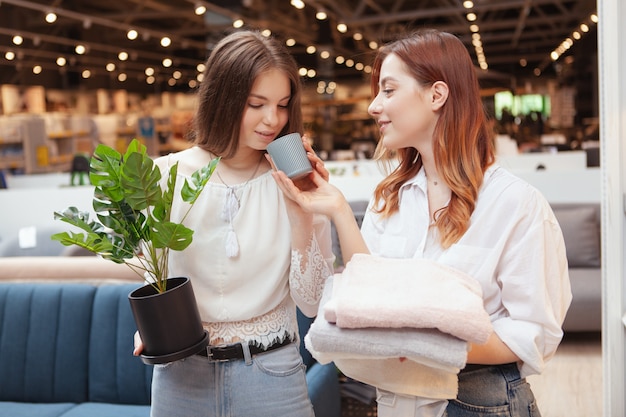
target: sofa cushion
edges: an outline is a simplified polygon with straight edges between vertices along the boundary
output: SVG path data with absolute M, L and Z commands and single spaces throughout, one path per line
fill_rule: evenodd
M 78 284 L 65 285 L 45 284 L 26 284 L 22 285 L 0 284 L 0 400 L 26 402 L 79 402 L 87 400 L 88 378 L 88 343 L 91 326 L 91 312 L 93 298 L 96 290 L 94 286 Z
M 89 366 L 89 386 L 88 401 L 93 402 L 100 402 L 124 404 L 150 404 L 150 391 L 152 372 L 153 367 L 145 365 L 140 358 L 132 355 L 133 345 L 133 338 L 136 328 L 127 295 L 142 284 L 111 284 L 99 286 L 95 295 L 93 303 L 93 316 L 90 339 Z
M 92 402 L 86 403 L 78 404 L 59 417 L 141 417 L 150 417 L 150 407 L 146 405 L 125 405 L 105 403 L 97 403 Z
M 72 403 L 48 403 L 42 404 L 38 403 L 18 402 L 8 402 L 2 402 L 0 406 L 0 417 L 31 417 L 35 416 L 40 417 L 59 417 L 64 416 L 67 411 L 76 406 Z
M 601 260 L 600 247 L 600 239 L 599 206 L 587 205 L 573 206 L 567 206 L 554 206 L 553 210 L 562 230 L 564 237 L 569 267 L 574 268 L 582 267 L 585 268 L 595 268 L 600 267 Z

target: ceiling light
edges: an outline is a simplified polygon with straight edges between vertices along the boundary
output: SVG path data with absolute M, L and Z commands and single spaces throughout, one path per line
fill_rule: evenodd
M 7 51 L 5 54 L 5 58 L 10 61 L 15 59 L 15 53 L 12 51 Z
M 154 68 L 150 67 L 147 67 L 144 72 L 146 76 L 150 76 L 154 75 L 155 71 Z
M 206 69 L 206 67 L 204 63 L 201 63 L 197 65 L 196 69 L 199 73 L 203 73 Z
M 314 78 L 316 75 L 316 70 L 314 69 L 309 69 L 307 72 L 307 76 L 310 78 Z
M 108 72 L 110 72 L 114 71 L 116 67 L 114 63 L 107 63 L 106 67 L 105 67 Z
M 341 23 L 337 24 L 337 30 L 341 33 L 346 33 L 348 29 L 347 25 L 344 23 Z
M 335 58 L 335 62 L 338 64 L 343 64 L 345 62 L 345 58 L 342 56 L 338 56 Z
M 138 32 L 134 29 L 129 29 L 127 33 L 127 37 L 129 40 L 133 40 L 137 39 L 138 35 Z
M 470 25 L 470 31 L 474 33 L 478 32 L 479 30 L 479 26 L 475 24 L 471 24 L 473 25 Z
M 301 0 L 291 0 L 290 3 L 292 6 L 298 9 L 302 9 L 305 7 L 305 3 Z
M 165 67 L 171 67 L 173 63 L 171 58 L 165 58 L 164 60 L 163 58 L 162 65 Z
M 86 69 L 87 70 L 83 70 L 81 74 L 82 78 L 86 79 L 90 78 L 91 74 L 91 71 Z
M 45 17 L 45 21 L 48 23 L 54 23 L 57 19 L 57 15 L 53 12 L 48 12 Z
M 234 28 L 239 28 L 243 27 L 244 23 L 245 22 L 241 19 L 238 19 L 234 20 L 232 25 L 233 25 Z
M 596 14 L 592 14 L 590 17 L 590 20 L 594 23 L 598 23 L 598 16 Z
M 262 35 L 266 37 L 270 37 L 271 35 L 271 30 L 267 29 L 264 29 L 261 33 Z
M 12 39 L 12 42 L 16 45 L 21 45 L 23 42 L 23 37 L 19 35 L 15 35 Z
M 374 41 L 370 41 L 369 44 L 370 49 L 374 50 L 378 49 L 378 43 Z
M 169 37 L 165 36 L 163 37 L 162 37 L 160 42 L 161 46 L 166 47 L 170 46 L 171 44 L 171 39 Z
M 196 15 L 200 16 L 205 14 L 207 10 L 205 6 L 203 4 L 199 3 L 197 4 L 196 5 L 194 11 Z
M 32 72 L 37 75 L 41 73 L 42 71 L 42 67 L 39 65 L 35 65 L 33 68 Z
M 471 22 L 475 21 L 477 18 L 476 14 L 474 13 L 468 13 L 466 16 L 467 20 Z
M 328 51 L 323 51 L 320 53 L 320 57 L 323 59 L 328 59 L 330 56 L 330 52 Z
M 345 65 L 348 67 L 350 67 L 354 66 L 354 61 L 351 59 L 349 59 L 345 61 Z
M 583 23 L 580 26 L 581 31 L 584 32 L 588 32 L 589 30 L 589 26 L 587 24 Z
M 121 51 L 118 55 L 118 59 L 121 61 L 126 61 L 128 58 L 128 53 L 124 51 Z
M 319 9 L 316 14 L 316 18 L 319 20 L 324 20 L 328 18 L 327 14 L 323 9 Z
M 311 45 L 306 48 L 306 52 L 309 54 L 314 54 L 316 51 L 316 47 L 313 45 Z
M 128 76 L 124 73 L 120 73 L 117 78 L 118 78 L 118 81 L 122 82 L 126 81 L 127 77 Z
M 86 51 L 86 47 L 84 45 L 80 44 L 77 44 L 75 48 L 75 52 L 80 55 L 84 54 Z
M 359 32 L 355 32 L 353 35 L 353 39 L 357 41 L 359 41 L 363 39 L 363 35 Z
M 181 78 L 182 76 L 182 72 L 178 70 L 176 70 L 175 72 L 174 70 L 172 77 L 177 80 Z
M 168 80 L 168 85 L 172 87 L 176 85 L 176 80 L 172 78 L 171 78 L 169 79 Z
M 360 71 L 362 71 L 364 67 L 364 66 L 365 65 L 364 64 L 360 63 L 360 62 L 355 65 L 355 69 L 356 69 Z
M 302 66 L 299 70 L 299 75 L 301 76 L 305 76 L 307 73 L 307 69 L 303 67 Z
M 467 9 L 469 9 L 473 7 L 474 5 L 472 1 L 467 0 L 463 2 L 463 6 Z
M 295 39 L 291 38 L 290 38 L 285 41 L 285 42 L 287 46 L 291 47 L 295 45 L 296 43 Z
M 56 59 L 56 64 L 60 67 L 61 67 L 65 66 L 67 62 L 65 58 L 61 56 Z
M 525 67 L 527 66 L 527 60 L 525 58 L 521 58 L 519 62 L 520 66 Z

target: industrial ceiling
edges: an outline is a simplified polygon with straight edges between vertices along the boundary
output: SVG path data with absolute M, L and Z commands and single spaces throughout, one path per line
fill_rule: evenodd
M 309 70 L 308 77 L 341 80 L 365 78 L 375 48 L 398 35 L 417 28 L 430 27 L 453 33 L 465 43 L 475 62 L 482 83 L 488 86 L 508 86 L 525 78 L 554 74 L 556 63 L 563 62 L 576 51 L 596 54 L 596 0 L 343 0 L 219 0 L 210 2 L 197 0 L 0 0 L 0 84 L 28 85 L 41 83 L 54 88 L 125 88 L 131 91 L 183 90 L 192 87 L 197 75 L 197 65 L 205 60 L 215 42 L 227 33 L 236 30 L 233 24 L 263 30 L 283 40 L 293 39 L 292 51 L 302 68 Z M 52 11 L 57 19 L 49 24 L 44 18 Z M 127 33 L 132 30 L 136 31 L 136 39 L 130 40 Z M 164 37 L 171 41 L 170 46 L 161 46 Z

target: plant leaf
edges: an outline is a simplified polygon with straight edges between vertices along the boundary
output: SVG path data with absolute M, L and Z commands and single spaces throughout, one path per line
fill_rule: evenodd
M 210 163 L 194 172 L 189 180 L 186 179 L 181 192 L 181 196 L 184 201 L 193 205 L 209 180 L 221 158 L 217 157 L 210 161 Z
M 169 221 L 170 219 L 173 200 L 177 179 L 178 166 L 178 162 L 170 167 L 168 178 L 167 187 L 165 191 L 163 192 L 161 204 L 155 207 L 153 212 L 153 216 L 157 219 L 161 221 Z
M 112 201 L 120 201 L 124 198 L 124 193 L 121 187 L 121 170 L 122 158 L 120 153 L 106 145 L 100 144 L 96 149 L 90 161 L 90 182 Z
M 162 196 L 160 189 L 159 183 L 161 176 L 160 170 L 155 166 L 153 160 L 145 154 L 136 152 L 129 154 L 122 167 L 122 186 L 124 190 L 125 200 L 133 210 L 143 210 L 151 206 L 155 206 L 161 204 Z
M 192 241 L 193 231 L 185 226 L 183 225 L 167 221 L 165 222 L 156 223 L 151 226 L 152 230 L 152 237 L 154 240 L 154 246 L 157 248 L 167 248 L 178 251 L 184 250 Z

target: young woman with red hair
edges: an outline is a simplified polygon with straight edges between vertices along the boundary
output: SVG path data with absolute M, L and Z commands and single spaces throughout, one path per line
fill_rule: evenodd
M 494 330 L 486 344 L 470 344 L 466 367 L 458 374 L 458 396 L 445 402 L 378 390 L 378 417 L 443 416 L 540 416 L 534 397 L 525 376 L 542 372 L 547 361 L 554 355 L 563 335 L 561 326 L 571 300 L 565 248 L 561 230 L 546 199 L 534 188 L 496 164 L 491 134 L 480 97 L 479 85 L 472 61 L 463 43 L 453 35 L 432 30 L 424 30 L 390 43 L 379 50 L 374 63 L 371 84 L 374 98 L 368 110 L 380 128 L 381 137 L 377 151 L 378 159 L 396 158 L 389 174 L 376 188 L 360 230 L 348 203 L 339 190 L 327 182 L 320 167 L 314 176 L 316 189 L 301 191 L 280 171 L 273 174 L 284 193 L 307 211 L 325 214 L 335 223 L 345 261 L 360 252 L 390 258 L 425 258 L 460 270 L 477 280 L 482 289 L 483 303 Z

